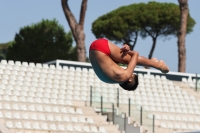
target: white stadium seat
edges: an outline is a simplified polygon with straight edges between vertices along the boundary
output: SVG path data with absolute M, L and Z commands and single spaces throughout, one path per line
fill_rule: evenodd
M 66 122 L 70 122 L 70 120 L 69 116 L 63 116 L 63 121 Z
M 40 130 L 40 124 L 36 122 L 32 123 L 32 125 L 33 129 Z
M 20 129 L 23 127 L 22 123 L 20 121 L 16 121 L 14 124 L 14 127 Z
M 49 129 L 54 131 L 57 130 L 57 126 L 54 124 L 49 124 Z
M 66 130 L 69 131 L 74 131 L 73 126 L 69 124 L 66 126 Z M 76 131 L 78 131 L 76 127 L 75 130 Z
M 6 127 L 9 128 L 13 128 L 14 126 L 13 127 L 13 122 L 11 121 L 6 121 Z
M 47 123 L 42 123 L 41 125 L 41 129 L 44 130 L 48 130 L 49 128 Z
M 99 127 L 99 132 L 102 133 L 106 133 L 106 131 L 104 127 Z
M 65 130 L 65 126 L 62 124 L 58 124 L 57 129 L 61 131 L 64 131 Z
M 86 132 L 91 132 L 90 128 L 88 127 L 90 126 L 83 126 L 83 131 Z
M 91 126 L 91 132 L 99 132 L 97 127 L 95 126 Z
M 38 116 L 38 120 L 46 120 L 46 118 L 44 114 L 39 114 Z
M 82 123 L 86 123 L 87 122 L 85 118 L 86 117 L 79 117 L 78 121 Z

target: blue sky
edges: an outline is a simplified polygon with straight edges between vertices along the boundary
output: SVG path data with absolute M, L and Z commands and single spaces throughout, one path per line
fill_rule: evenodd
M 70 30 L 67 22 L 63 13 L 60 0 L 43 0 L 31 0 L 33 1 L 22 0 L 15 2 L 4 0 L 0 0 L 0 14 L 1 18 L 0 25 L 0 43 L 7 42 L 13 40 L 15 35 L 19 30 L 20 28 L 30 24 L 39 22 L 43 19 L 56 19 L 60 24 L 64 26 L 66 32 Z M 199 32 L 200 28 L 200 18 L 199 16 L 200 10 L 198 5 L 200 5 L 200 0 L 189 0 L 189 8 L 191 16 L 195 19 L 196 23 L 192 33 L 186 36 L 186 52 L 187 56 L 186 63 L 186 73 L 200 73 L 200 59 L 197 57 L 200 57 L 200 49 L 199 40 L 200 36 Z M 128 5 L 134 3 L 143 2 L 147 2 L 150 0 L 111 0 L 107 1 L 93 0 L 88 0 L 88 5 L 85 22 L 84 29 L 86 35 L 86 39 L 85 44 L 86 44 L 87 56 L 88 54 L 88 49 L 90 44 L 95 38 L 91 31 L 91 23 L 95 20 L 100 16 L 113 10 L 121 6 Z M 178 67 L 177 38 L 171 36 L 170 39 L 159 38 L 154 52 L 153 57 L 164 60 L 169 67 L 171 71 L 177 71 Z M 144 40 L 140 38 L 139 39 L 136 45 L 135 50 L 139 52 L 143 56 L 148 57 L 148 55 L 152 45 L 152 41 L 151 38 L 147 38 Z M 69 5 L 77 20 L 78 20 L 80 10 L 81 0 L 69 0 Z M 172 2 L 178 4 L 178 0 L 153 0 L 160 2 Z

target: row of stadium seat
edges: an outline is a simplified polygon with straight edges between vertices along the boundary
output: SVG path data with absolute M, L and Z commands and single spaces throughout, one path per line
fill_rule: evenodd
M 161 107 L 157 106 L 158 107 L 154 106 L 143 106 L 143 108 L 147 111 L 159 112 L 172 113 L 188 114 L 192 115 L 197 114 L 195 115 L 200 115 L 200 113 L 199 109 L 194 109 L 180 108 Z M 140 109 L 139 107 L 138 109 Z
M 4 73 L 0 74 L 0 78 L 10 80 L 32 81 L 37 82 L 44 82 L 53 83 L 51 82 L 59 83 L 60 80 L 67 80 L 77 82 L 77 81 L 82 82 L 93 82 L 107 85 L 105 83 L 101 81 L 96 77 L 86 77 L 80 76 L 64 75 L 48 74 L 27 72 L 27 73 L 22 72 L 16 73 L 10 72 L 12 73 Z M 144 79 L 140 80 L 139 79 L 139 83 L 143 85 L 155 85 L 153 86 L 160 85 L 164 85 L 173 86 L 173 83 L 171 81 L 165 80 L 151 80 L 147 79 L 143 80 Z
M 84 85 L 84 82 L 87 85 L 86 81 L 91 82 L 92 82 L 92 84 L 96 86 L 107 87 L 112 86 L 112 85 L 101 82 L 97 77 L 97 79 L 91 78 L 86 79 L 82 77 L 72 77 L 68 78 L 67 76 L 58 77 L 53 77 L 49 76 L 45 78 L 41 76 L 30 76 L 12 75 L 2 75 L 1 73 L 0 78 L 2 79 L 1 82 L 2 83 L 6 84 L 11 83 L 15 84 L 15 82 L 19 84 L 23 84 L 20 82 L 27 82 L 46 83 L 63 84 L 79 84 Z M 169 86 L 173 87 L 174 89 L 174 85 L 170 82 L 165 81 L 161 82 L 154 83 L 149 81 L 150 82 L 141 82 L 140 81 L 139 86 L 144 87 L 161 88 L 166 87 L 164 88 L 169 88 Z M 113 85 L 118 86 L 117 84 L 113 84 Z
M 63 85 L 53 84 L 48 84 L 50 83 L 43 84 L 39 87 L 29 85 L 29 86 L 23 84 L 21 85 L 2 84 L 0 82 L 0 89 L 4 90 L 8 90 L 12 91 L 16 90 L 21 91 L 28 91 L 39 92 L 56 93 L 60 93 L 62 94 L 68 91 L 76 91 L 76 90 L 80 92 L 81 91 L 90 91 L 90 86 L 87 86 L 83 84 L 79 85 L 70 85 L 72 84 L 67 85 L 61 84 Z M 117 93 L 119 86 L 118 87 L 114 85 L 113 89 L 111 86 L 107 87 L 100 87 L 102 86 L 94 87 L 92 86 L 93 91 L 103 92 L 116 93 Z M 127 92 L 122 89 L 120 89 L 118 90 L 124 94 L 127 94 Z M 27 82 L 23 82 L 21 83 L 25 83 Z M 130 93 L 133 94 L 133 92 Z
M 129 91 L 129 92 L 125 90 L 121 89 L 119 89 L 119 90 L 121 93 L 122 94 L 134 94 L 141 95 L 138 93 L 142 92 L 140 93 L 145 92 L 150 92 L 154 93 L 158 92 L 160 93 L 165 92 L 163 93 L 168 93 L 168 92 L 172 94 L 183 94 L 183 95 L 187 94 L 187 92 L 181 89 L 180 88 L 179 86 L 165 85 L 161 86 L 163 85 L 152 86 L 154 85 L 151 86 L 147 84 L 146 86 L 142 86 L 140 83 L 139 85 L 135 91 Z M 101 87 L 101 85 L 98 86 L 100 87 L 96 87 L 97 84 L 94 84 L 93 89 L 98 92 L 105 92 L 103 91 L 107 89 L 108 90 L 109 90 L 108 92 L 111 92 L 109 91 L 114 89 L 114 93 L 116 93 L 118 90 L 117 88 L 120 88 L 119 85 L 114 85 L 113 87 L 109 86 L 108 88 Z M 108 91 L 104 91 L 106 92 Z
M 66 105 L 70 105 L 71 103 L 70 99 L 71 100 L 82 100 L 84 101 L 89 100 L 87 96 L 79 96 L 67 95 L 67 97 L 63 97 L 63 99 L 59 98 L 49 98 L 41 97 L 43 98 L 37 97 L 21 96 L 5 95 L 4 95 L 0 97 L 0 100 L 3 101 L 18 102 L 25 102 L 32 103 L 36 102 L 34 103 L 49 104 L 53 104 Z
M 196 79 L 187 78 L 189 79 L 185 78 L 182 78 L 182 82 L 184 82 L 188 83 L 186 82 L 191 83 L 196 83 Z M 200 82 L 200 79 L 198 79 L 197 82 Z
M 83 86 L 88 86 L 86 87 L 90 88 L 90 86 L 96 86 L 100 88 L 101 87 L 107 88 L 111 87 L 113 87 L 111 88 L 116 87 L 116 88 L 120 86 L 112 84 L 111 85 L 101 84 L 93 82 L 88 83 L 86 82 L 82 82 L 70 80 L 54 80 L 54 81 L 47 79 L 48 80 L 44 80 L 40 82 L 40 81 L 38 82 L 32 81 L 27 78 L 26 80 L 20 80 L 6 79 L 2 79 L 0 80 L 0 84 L 13 85 L 29 86 L 36 87 L 42 87 L 55 88 L 59 88 L 63 85 L 65 85 L 69 86 L 69 85 L 82 87 Z
M 61 69 L 66 70 L 68 70 L 68 66 L 64 66 L 63 69 L 61 66 L 57 67 L 54 66 L 56 65 L 50 65 L 46 64 L 36 63 L 37 64 L 30 62 L 31 63 L 26 62 L 22 62 L 22 63 L 19 61 L 13 62 L 15 61 L 9 60 L 8 62 L 5 60 L 1 60 L 1 65 L 4 66 L 2 65 L 7 66 L 20 67 L 35 68 L 35 67 L 38 68 L 50 69 L 54 69 L 63 70 Z M 71 67 L 70 71 L 71 69 L 72 71 L 75 70 L 74 67 Z M 86 70 L 85 68 L 84 71 Z
M 162 122 L 160 125 L 160 127 L 165 128 L 172 129 L 176 129 L 191 130 L 199 130 L 200 128 L 200 126 L 197 124 L 189 124 L 181 123 L 183 124 L 175 123 L 170 123 L 172 122 L 166 123 Z
M 92 117 L 90 117 L 84 118 L 86 117 L 75 115 L 77 116 L 72 115 L 74 116 L 64 115 L 58 115 L 46 114 L 26 113 L 22 112 L 24 113 L 14 112 L 15 113 L 10 112 L 6 112 L 4 113 L 0 112 L 0 118 L 10 119 L 27 120 L 31 120 L 29 121 L 33 120 L 46 122 L 50 121 L 51 123 L 51 121 L 60 122 L 70 122 L 68 123 L 72 122 L 73 124 L 73 122 L 89 124 L 93 124 L 95 123 Z
M 57 88 L 63 85 L 70 86 L 68 85 L 77 86 L 87 86 L 89 89 L 91 85 L 92 86 L 98 89 L 109 88 L 119 88 L 119 85 L 117 84 L 109 84 L 92 81 L 82 81 L 76 80 L 58 79 L 52 79 L 38 78 L 40 79 L 34 78 L 28 78 L 30 77 L 25 78 L 25 77 L 23 78 L 19 76 L 18 80 L 11 77 L 2 76 L 2 79 L 0 79 L 0 83 L 2 84 L 13 85 L 22 85 L 29 86 L 42 87 L 44 86 L 49 87 L 47 86 L 53 87 L 53 86 Z M 178 86 L 163 84 L 145 83 L 139 83 L 138 90 L 147 90 L 143 88 L 146 88 L 170 90 L 177 90 L 177 91 L 181 90 Z
M 160 75 L 162 76 L 158 75 L 153 76 L 155 75 L 141 74 L 140 72 L 138 75 L 139 79 L 150 79 L 163 80 L 167 80 L 166 76 L 164 75 Z
M 7 82 L 4 80 L 1 80 L 0 87 L 1 89 L 5 89 L 14 90 L 12 89 L 19 90 L 30 90 L 34 91 L 36 90 L 40 92 L 44 92 L 44 87 L 48 93 L 48 89 L 51 89 L 55 91 L 62 90 L 85 90 L 89 91 L 90 90 L 90 86 L 92 86 L 94 92 L 95 91 L 100 92 L 104 92 L 117 93 L 118 89 L 116 88 L 120 88 L 119 85 L 115 85 L 117 84 L 110 86 L 112 85 L 107 86 L 102 84 L 94 84 L 94 86 L 90 84 L 90 85 L 83 82 L 82 81 L 79 85 L 77 82 L 77 84 L 69 82 L 63 84 L 51 83 L 40 82 L 22 81 L 17 81 L 16 83 L 14 80 L 10 80 L 10 82 Z M 134 92 L 129 92 L 122 90 L 124 89 L 119 89 L 120 92 L 124 94 L 134 94 L 140 95 L 140 93 L 162 93 L 177 94 L 187 95 L 187 93 L 179 88 L 171 86 L 169 86 L 163 85 L 165 86 L 149 87 L 139 86 L 137 90 Z M 9 84 L 9 83 L 13 83 L 13 84 Z M 5 81 L 5 83 L 1 83 L 4 82 Z M 41 90 L 41 91 L 39 90 L 40 88 Z M 15 82 L 16 84 L 14 84 Z
M 160 115 L 161 114 L 156 114 L 155 117 L 155 119 L 159 120 L 163 120 L 168 121 L 166 120 L 171 120 L 179 122 L 200 122 L 200 117 L 198 116 L 186 116 L 175 114 L 177 115 L 170 115 L 166 114 Z M 152 119 L 153 117 L 152 113 L 151 115 L 150 113 L 148 116 L 149 119 Z
M 166 85 L 164 84 L 169 85 L 173 85 L 172 81 L 164 80 L 160 80 L 150 79 L 152 80 L 148 79 L 139 79 L 140 84 L 141 83 L 145 83 L 146 85 L 146 83 L 157 84 L 161 84 Z
M 145 92 L 151 92 L 149 91 L 156 92 L 168 92 L 172 94 L 181 94 L 186 92 L 181 89 L 180 88 L 179 86 L 175 86 L 169 85 L 171 86 L 166 85 L 160 86 L 162 85 L 152 86 L 154 85 L 150 86 L 148 85 L 144 86 L 141 86 L 139 85 L 136 91 Z
M 72 85 L 68 85 L 60 84 L 62 85 L 54 84 L 39 84 L 41 85 L 40 87 L 32 86 L 26 82 L 22 82 L 28 84 L 26 85 L 18 85 L 2 84 L 0 82 L 0 89 L 15 90 L 31 91 L 36 92 L 45 92 L 52 93 L 50 92 L 56 93 L 60 93 L 60 91 L 62 92 L 68 90 L 77 90 L 81 91 L 81 90 L 85 91 L 89 91 L 90 89 L 90 87 L 88 86 L 74 85 L 76 86 Z M 105 89 L 104 92 L 108 92 L 109 91 L 105 91 L 109 89 L 105 88 L 107 89 L 103 88 Z M 111 88 L 110 90 L 112 90 Z M 114 91 L 113 92 L 114 94 Z
M 29 104 L 28 105 L 24 104 L 19 104 L 15 103 L 13 104 L 5 103 L 2 105 L 1 103 L 0 108 L 0 109 L 5 110 L 12 110 L 10 111 L 14 110 L 29 111 L 33 111 L 46 112 L 59 113 L 63 113 L 78 114 L 84 114 L 83 110 L 81 108 L 65 107 L 56 106 L 55 104 L 55 106 L 51 105 L 39 105 L 35 103 Z
M 137 102 L 135 103 L 140 103 L 141 105 L 145 105 L 160 106 L 167 106 L 174 107 L 176 104 L 176 107 L 178 107 L 182 105 L 183 106 L 200 106 L 200 102 L 198 100 L 198 102 L 195 100 L 178 99 L 176 99 L 166 100 L 166 98 L 158 99 L 160 98 L 154 99 L 154 101 L 149 98 L 147 99 L 141 99 L 140 97 L 140 99 L 136 97 L 135 99 L 131 99 L 131 100 Z M 156 101 L 159 100 L 161 101 Z
M 82 77 L 90 77 L 92 78 L 97 76 L 93 73 L 79 72 L 75 72 L 68 70 L 70 71 L 62 70 L 51 70 L 51 71 L 47 69 L 42 70 L 28 69 L 26 71 L 24 70 L 18 70 L 14 69 L 10 70 L 6 68 L 7 69 L 4 69 L 0 68 L 0 74 L 14 75 L 29 76 L 38 76 L 36 77 L 41 76 L 45 77 L 50 76 L 54 76 L 54 75 L 58 77 L 59 76 L 63 75 L 64 76 Z
M 13 71 L 7 71 L 3 72 L 0 72 L 0 76 L 3 78 L 7 78 L 8 79 L 9 77 L 14 78 L 16 78 L 16 76 L 20 76 L 20 77 L 23 81 L 24 77 L 33 77 L 37 79 L 37 78 L 41 78 L 42 80 L 42 78 L 53 79 L 61 79 L 76 80 L 76 79 L 79 80 L 84 80 L 82 79 L 87 78 L 91 80 L 94 78 L 95 81 L 99 81 L 98 78 L 90 75 L 88 76 L 76 75 L 60 74 L 62 75 L 56 74 L 47 73 L 33 72 L 25 72 L 19 71 L 21 72 Z
M 119 100 L 123 100 L 127 102 L 124 103 L 128 103 L 128 100 L 130 97 L 132 104 L 139 103 L 142 105 L 150 105 L 148 104 L 154 105 L 151 103 L 155 103 L 153 104 L 155 105 L 160 102 L 164 103 L 173 104 L 183 104 L 183 102 L 186 106 L 187 104 L 192 105 L 199 105 L 199 102 L 195 100 L 185 99 L 184 98 L 182 99 L 177 98 L 163 97 L 162 98 L 153 96 L 142 96 L 144 95 L 136 96 L 127 96 L 126 98 L 126 95 L 120 95 L 119 98 Z M 104 102 L 113 101 L 115 104 L 117 100 L 117 96 L 115 95 L 111 95 L 105 94 L 108 96 L 103 96 Z M 101 96 L 94 95 L 93 97 L 94 97 L 93 101 L 97 101 L 101 102 L 100 101 Z M 159 100 L 161 101 L 158 101 Z
M 82 99 L 88 99 L 87 96 L 89 96 L 89 92 L 88 91 L 72 90 L 71 89 L 66 91 L 62 89 L 52 89 L 48 88 L 42 89 L 44 88 L 35 89 L 37 88 L 30 87 L 30 89 L 14 90 L 8 90 L 12 88 L 9 84 L 9 88 L 5 88 L 0 90 L 0 94 L 3 95 L 1 98 L 5 100 L 13 99 L 17 99 L 17 98 L 13 96 L 20 96 L 39 97 L 39 98 L 43 97 L 45 98 L 62 99 L 73 99 L 71 95 L 74 95 L 75 99 L 80 99 L 76 97 L 79 97 L 81 94 Z M 154 97 L 156 98 L 157 96 L 157 100 L 160 100 L 159 97 L 163 98 L 161 97 L 171 98 L 175 100 L 178 99 L 183 99 L 181 100 L 187 99 L 194 100 L 196 99 L 192 96 L 188 96 L 188 94 L 186 93 L 181 92 L 177 94 L 170 94 L 169 91 L 164 90 L 166 91 L 164 92 L 160 91 L 160 93 L 156 91 L 152 93 L 151 91 L 147 92 L 139 92 L 138 90 L 128 96 L 132 99 L 138 100 L 142 99 L 140 97 L 141 96 L 144 98 L 145 96 L 149 96 L 149 98 Z M 117 96 L 113 89 L 105 89 L 107 88 L 100 90 L 103 92 L 99 93 L 99 91 L 95 91 L 94 96 L 99 97 L 102 95 L 103 95 L 105 99 L 107 97 L 116 98 Z M 128 98 L 126 94 L 122 93 L 120 95 L 121 100 L 122 99 L 126 99 Z M 13 95 L 11 99 L 10 97 L 6 95 Z M 109 95 L 107 94 L 108 90 L 110 92 Z M 0 88 L 6 87 L 2 85 Z M 62 93 L 60 94 L 58 96 L 58 93 Z M 188 100 L 184 101 L 187 102 L 187 101 Z M 136 96 L 140 96 L 138 97 Z M 144 100 L 146 99 L 143 99 Z
M 119 94 L 120 99 L 121 97 L 125 99 L 131 98 L 132 99 L 138 99 L 138 100 L 148 97 L 153 97 L 157 99 L 157 100 L 161 98 L 167 98 L 185 100 L 195 100 L 195 97 L 193 96 L 187 95 L 189 94 L 179 93 L 177 94 L 165 92 L 155 92 L 157 91 L 153 92 L 149 91 L 150 92 L 141 92 L 140 94 L 140 92 L 132 94 Z M 97 97 L 103 96 L 104 97 L 117 97 L 117 94 L 115 93 L 110 93 L 108 94 L 107 90 L 106 92 L 102 92 L 96 91 L 92 93 L 94 94 L 93 95 Z
M 47 73 L 48 72 L 54 74 L 59 73 L 57 74 L 62 74 L 60 73 L 64 71 L 67 72 L 83 73 L 90 73 L 94 74 L 94 73 L 93 69 L 89 68 L 91 69 L 84 68 L 82 69 L 79 67 L 75 67 L 77 68 L 70 66 L 71 67 L 66 66 L 60 67 L 62 66 L 55 67 L 55 65 L 42 64 L 43 67 L 35 67 L 31 66 L 33 67 L 28 66 L 25 64 L 24 64 L 21 66 L 16 65 L 4 64 L 0 64 L 0 68 L 3 69 L 10 70 L 25 71 L 31 71 L 29 72 L 35 71 Z
M 84 78 L 82 77 L 70 77 L 70 78 L 67 76 L 58 77 L 58 76 L 51 77 L 51 76 L 44 77 L 40 76 L 36 77 L 37 76 L 29 76 L 13 75 L 7 75 L 3 74 L 5 75 L 0 75 L 0 78 L 6 80 L 6 82 L 12 81 L 16 82 L 25 81 L 40 82 L 45 83 L 43 82 L 49 83 L 62 84 L 66 84 L 67 81 L 74 83 L 80 82 L 84 82 L 84 83 L 88 81 L 89 82 L 93 82 L 97 84 L 106 85 L 104 86 L 108 85 L 104 83 L 99 81 L 99 79 L 89 78 L 85 79 L 85 76 Z
M 186 103 L 178 102 L 178 101 L 175 103 L 166 102 L 166 101 L 161 103 L 164 103 L 162 104 L 150 101 L 149 103 L 149 101 L 141 100 L 135 100 L 131 99 L 131 104 L 134 104 L 144 106 L 148 106 L 148 108 L 151 106 L 154 106 L 160 108 L 169 107 L 167 108 L 172 108 L 187 109 L 193 109 L 198 110 L 200 107 L 199 103 L 198 105 L 196 104 L 193 104 L 193 102 L 192 103 Z M 103 98 L 103 102 L 108 103 L 117 103 L 117 100 L 114 98 Z M 119 103 L 126 104 L 128 104 L 129 103 L 128 99 L 119 99 Z M 101 101 L 100 97 L 94 97 L 93 100 L 95 102 L 99 102 Z M 194 101 L 194 103 L 196 103 L 196 101 Z M 155 107 L 151 107 L 153 108 Z
M 60 74 L 62 73 L 58 71 L 61 70 L 70 70 L 70 72 L 74 71 L 75 72 L 85 72 L 94 73 L 93 69 L 89 69 L 89 70 L 85 68 L 81 69 L 80 67 L 76 67 L 76 68 L 71 66 L 69 67 L 65 66 L 62 68 L 61 66 L 57 67 L 57 68 L 53 65 L 48 66 L 47 64 L 43 64 L 37 63 L 36 64 L 32 63 L 22 62 L 22 63 L 17 61 L 15 64 L 13 60 L 12 62 L 11 60 L 7 62 L 6 60 L 2 60 L 1 63 L 2 67 L 3 65 L 7 66 L 20 67 L 20 66 L 22 67 L 26 67 L 30 69 L 30 71 L 32 71 L 31 68 L 43 68 L 48 69 L 49 67 L 49 70 L 54 69 L 60 73 Z M 154 79 L 161 80 L 159 79 L 164 80 L 166 80 L 166 78 L 163 74 L 162 76 L 158 75 L 154 76 L 155 75 L 151 75 L 143 74 L 145 75 L 141 74 L 137 74 L 139 75 L 139 78 Z M 9 67 L 6 68 L 9 70 Z M 36 71 L 38 70 L 34 71 L 34 72 L 38 72 Z
M 6 121 L 6 126 L 9 128 L 25 129 L 42 130 L 48 130 L 59 131 L 63 131 L 80 132 L 95 132 L 106 133 L 106 131 L 104 127 L 90 126 L 82 125 L 81 127 L 80 125 L 64 124 L 44 123 L 33 122 L 21 121 L 11 122 L 13 121 Z
M 0 89 L 0 94 L 2 98 L 3 95 L 7 95 L 22 96 L 37 97 L 43 98 L 41 97 L 47 98 L 51 98 L 60 99 L 58 98 L 64 99 L 70 95 L 78 95 L 89 96 L 88 91 L 81 90 L 83 91 L 77 90 L 62 90 L 64 89 L 53 90 L 48 91 L 49 90 L 45 89 L 45 91 L 47 90 L 48 92 L 39 92 L 35 91 L 35 92 L 31 90 L 32 91 L 20 90 L 22 91 L 16 90 L 11 90 L 3 89 L 5 90 Z M 108 94 L 106 93 L 105 93 L 106 95 Z M 113 95 L 112 93 L 111 96 Z
M 188 83 L 188 85 L 192 88 L 196 88 L 196 86 L 199 90 L 200 86 L 200 79 L 196 80 L 196 79 L 187 78 L 189 79 L 185 78 L 182 78 L 182 82 L 187 83 Z M 197 84 L 196 82 L 197 80 Z
M 154 98 L 156 97 L 142 98 L 137 97 L 134 99 L 131 98 L 132 101 L 135 101 L 135 103 L 140 103 L 142 105 L 151 105 L 155 106 L 159 105 L 160 107 L 160 103 L 162 106 L 162 103 L 164 107 L 165 106 L 165 102 L 168 106 L 172 107 L 171 106 L 179 104 L 181 107 L 181 104 L 188 105 L 192 105 L 190 106 L 196 105 L 200 106 L 200 102 L 195 100 L 179 99 L 175 99 L 167 98 L 169 99 L 163 98 Z

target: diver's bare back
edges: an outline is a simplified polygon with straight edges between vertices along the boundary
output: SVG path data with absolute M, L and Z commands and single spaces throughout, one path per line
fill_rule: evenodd
M 116 71 L 117 71 L 122 68 L 117 65 L 110 57 L 103 53 L 99 51 L 95 50 L 91 50 L 89 55 L 90 57 L 90 61 L 96 74 L 103 82 L 110 83 L 119 83 L 116 81 L 117 79 L 116 75 L 117 77 Z

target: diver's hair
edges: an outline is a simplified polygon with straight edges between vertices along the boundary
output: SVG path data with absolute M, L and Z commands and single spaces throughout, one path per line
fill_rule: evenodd
M 136 90 L 137 87 L 139 83 L 138 80 L 138 75 L 134 75 L 131 82 L 128 81 L 130 80 L 128 80 L 121 84 L 118 84 L 125 90 L 132 91 Z

